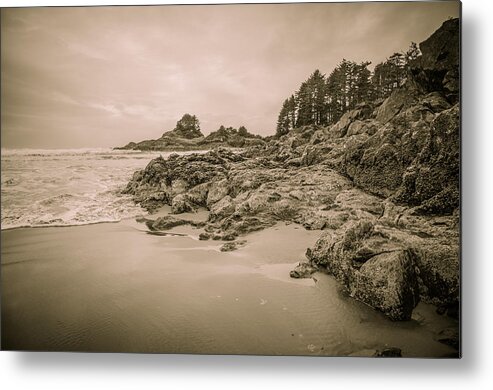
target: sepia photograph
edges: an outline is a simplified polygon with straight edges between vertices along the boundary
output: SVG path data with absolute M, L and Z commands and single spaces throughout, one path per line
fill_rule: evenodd
M 423 1 L 385 2 L 360 1 L 324 3 L 24 7 L 1 7 L 1 349 L 5 351 L 100 352 L 173 354 L 302 356 L 459 359 L 461 354 L 461 9 L 460 1 Z

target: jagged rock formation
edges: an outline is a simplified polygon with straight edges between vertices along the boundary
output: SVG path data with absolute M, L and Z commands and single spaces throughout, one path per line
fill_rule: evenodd
M 450 19 L 443 23 L 441 27 L 426 40 L 420 44 L 420 49 L 422 54 L 411 67 L 412 77 L 424 92 L 438 91 L 444 95 L 453 104 L 458 103 L 460 89 L 459 74 L 460 52 L 460 23 L 459 19 Z
M 260 136 L 249 133 L 242 125 L 238 130 L 231 127 L 226 128 L 222 125 L 217 131 L 210 133 L 206 138 L 201 131 L 198 119 L 190 114 L 186 114 L 177 123 L 174 129 L 163 134 L 159 139 L 142 141 L 137 143 L 131 142 L 123 147 L 115 149 L 134 150 L 148 150 L 171 151 L 198 150 L 206 150 L 221 146 L 227 147 L 240 148 L 263 144 L 264 142 Z
M 272 226 L 280 221 L 299 224 L 308 229 L 323 230 L 317 244 L 307 251 L 306 258 L 292 273 L 293 277 L 308 277 L 317 270 L 331 274 L 346 288 L 351 296 L 376 308 L 393 320 L 408 320 L 420 299 L 434 304 L 456 317 L 459 297 L 459 107 L 457 103 L 458 65 L 456 52 L 458 21 L 450 20 L 420 46 L 424 56 L 417 59 L 405 84 L 384 100 L 361 104 L 343 115 L 338 122 L 329 127 L 306 126 L 292 130 L 285 135 L 237 153 L 219 148 L 200 155 L 173 156 L 152 160 L 144 170 L 136 172 L 125 191 L 144 207 L 151 211 L 165 204 L 170 205 L 175 214 L 204 207 L 211 211 L 200 238 L 231 241 L 223 250 L 235 249 L 239 244 L 236 239 L 256 230 Z M 218 138 L 234 135 L 225 128 L 208 139 L 214 144 Z M 165 225 L 178 223 L 173 220 L 166 220 Z

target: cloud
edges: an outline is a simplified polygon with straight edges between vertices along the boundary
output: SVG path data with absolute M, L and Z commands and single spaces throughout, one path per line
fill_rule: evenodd
M 121 112 L 115 105 L 111 104 L 91 103 L 87 103 L 87 106 L 90 107 L 100 110 L 101 110 L 112 115 L 113 116 L 121 116 Z
M 404 3 L 374 3 L 198 6 L 27 8 L 3 9 L 1 15 L 2 44 L 1 49 L 2 147 L 76 147 L 121 145 L 133 140 L 155 138 L 171 128 L 185 112 L 198 115 L 205 133 L 216 130 L 221 124 L 235 126 L 244 125 L 251 131 L 265 135 L 273 134 L 280 105 L 315 68 L 328 74 L 341 59 L 382 61 L 394 51 L 405 49 L 411 41 L 423 41 L 449 16 L 458 16 L 458 2 Z

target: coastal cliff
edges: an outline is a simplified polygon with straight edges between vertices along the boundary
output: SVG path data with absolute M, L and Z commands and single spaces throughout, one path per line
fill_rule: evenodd
M 321 235 L 314 247 L 307 249 L 306 257 L 292 273 L 291 277 L 308 277 L 317 270 L 334 275 L 351 296 L 377 309 L 393 320 L 409 320 L 420 299 L 437 305 L 439 311 L 457 318 L 459 303 L 459 181 L 460 167 L 458 18 L 446 22 L 420 46 L 421 54 L 411 61 L 404 79 L 387 97 L 359 103 L 344 113 L 334 124 L 297 126 L 267 141 L 223 128 L 207 137 L 196 131 L 188 136 L 166 133 L 159 140 L 127 145 L 127 149 L 182 150 L 191 146 L 230 146 L 234 137 L 246 140 L 242 146 L 255 145 L 238 152 L 216 147 L 207 153 L 154 159 L 142 170 L 135 173 L 124 191 L 150 212 L 168 204 L 177 217 L 167 216 L 147 223 L 152 230 L 162 230 L 189 222 L 178 218 L 180 213 L 193 211 L 201 207 L 210 211 L 207 222 L 196 225 L 204 230 L 199 238 L 227 241 L 224 251 L 244 244 L 244 236 L 251 232 L 273 226 L 279 222 L 299 224 L 306 229 L 321 230 Z

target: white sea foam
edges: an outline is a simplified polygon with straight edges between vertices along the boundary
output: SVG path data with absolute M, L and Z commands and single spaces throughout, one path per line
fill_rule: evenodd
M 144 168 L 149 160 L 160 155 L 164 157 L 170 153 L 129 151 L 105 149 L 67 149 L 59 150 L 21 149 L 13 150 L 1 149 L 1 230 L 19 227 L 60 226 L 79 225 L 103 222 L 113 222 L 144 213 L 143 209 L 134 204 L 130 196 L 121 193 L 135 170 Z

